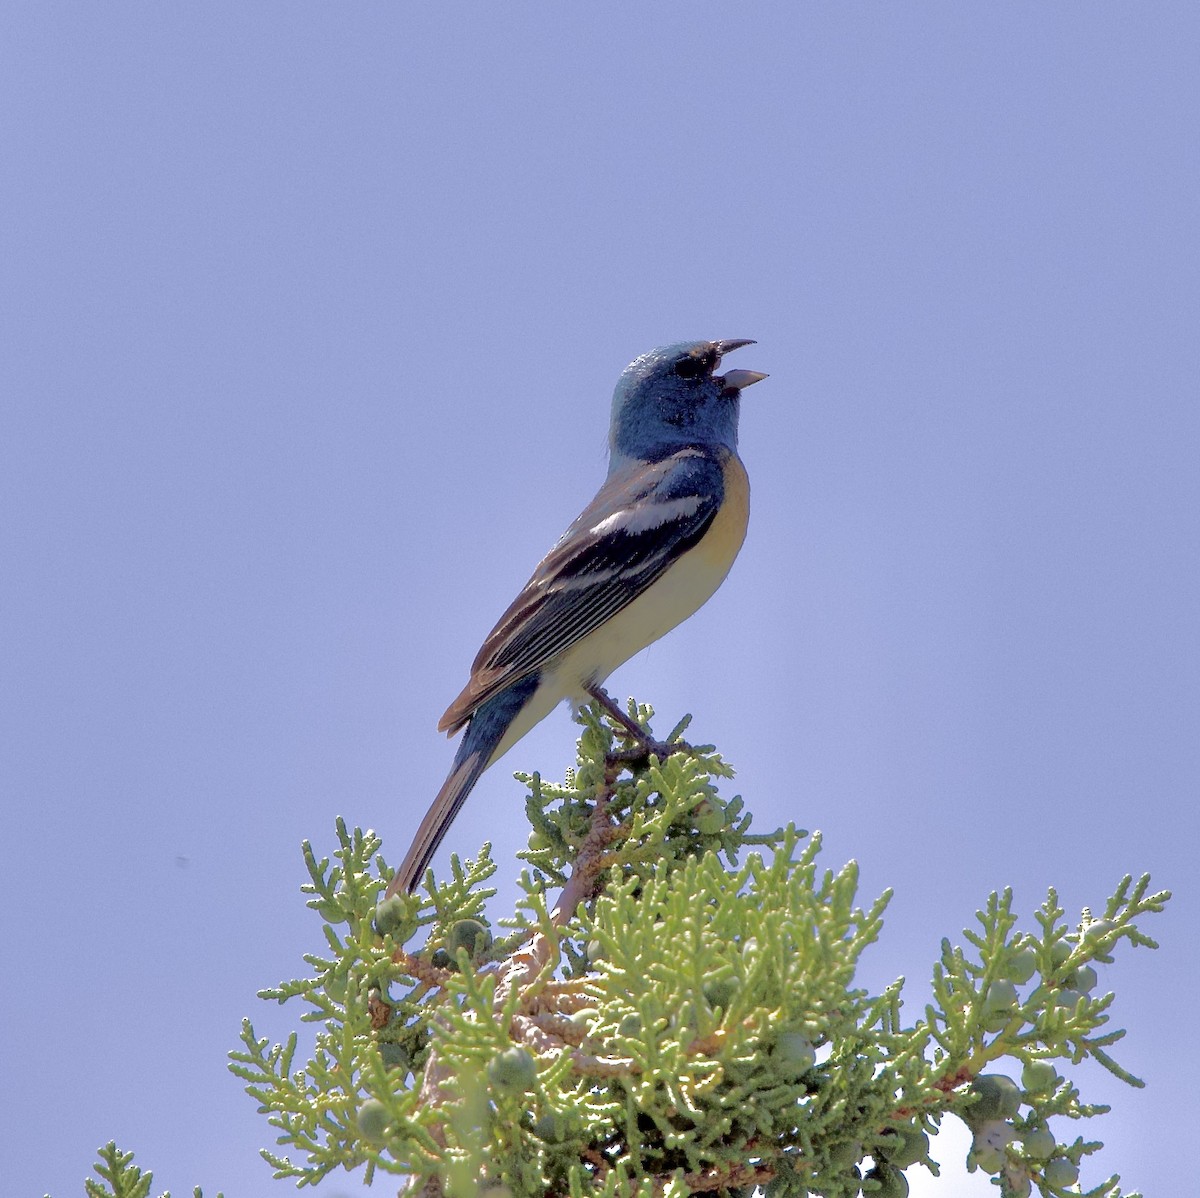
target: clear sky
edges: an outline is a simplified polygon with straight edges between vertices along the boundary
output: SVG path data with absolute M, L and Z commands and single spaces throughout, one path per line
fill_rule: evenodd
M 1115 1106 L 1092 1130 L 1109 1144 L 1103 1163 L 1152 1194 L 1179 1193 L 1195 1129 L 1194 1039 L 1200 767 L 1200 204 L 1200 12 L 1194 3 L 413 5 L 366 3 L 71 4 L 14 0 L 0 16 L 0 569 L 4 883 L 0 1175 L 5 1196 L 79 1195 L 96 1146 L 114 1136 L 176 1193 L 284 1194 L 255 1153 L 270 1131 L 224 1066 L 245 1013 L 277 1037 L 292 1020 L 253 995 L 299 970 L 320 929 L 300 899 L 302 837 L 329 850 L 335 815 L 379 830 L 396 861 L 453 753 L 434 729 L 486 631 L 602 477 L 608 403 L 617 374 L 637 353 L 676 339 L 756 337 L 735 365 L 772 374 L 743 400 L 742 451 L 754 486 L 750 535 L 729 580 L 707 608 L 612 679 L 724 749 L 762 826 L 791 820 L 825 831 L 829 865 L 858 858 L 866 896 L 896 887 L 889 924 L 863 975 L 875 987 L 905 973 L 919 1011 L 941 935 L 956 936 L 991 889 L 1011 883 L 1026 917 L 1053 883 L 1070 911 L 1101 902 L 1124 872 L 1149 871 L 1178 897 L 1153 928 L 1164 949 L 1124 954 L 1101 974 L 1128 1035 L 1117 1056 L 1150 1084 L 1142 1093 L 1085 1071 L 1085 1095 Z M 509 896 L 521 830 L 517 767 L 557 774 L 572 760 L 573 726 L 557 712 L 482 781 L 446 846 L 467 854 L 493 838 Z M 914 1193 L 994 1194 L 981 1175 Z M 961 1171 L 962 1138 L 940 1151 L 951 1180 Z

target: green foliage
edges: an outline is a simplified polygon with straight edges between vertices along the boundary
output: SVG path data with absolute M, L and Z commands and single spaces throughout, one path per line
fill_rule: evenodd
M 101 1181 L 86 1179 L 84 1185 L 87 1198 L 148 1198 L 151 1190 L 153 1175 L 133 1164 L 133 1152 L 121 1152 L 114 1142 L 110 1142 L 97 1151 L 99 1159 L 94 1169 Z M 193 1198 L 203 1198 L 202 1190 L 198 1187 L 193 1190 Z M 160 1198 L 171 1198 L 169 1190 Z M 224 1198 L 219 1193 L 217 1198 Z
M 1137 925 L 1170 897 L 1126 877 L 1096 919 L 1071 927 L 1052 890 L 1030 931 L 1018 929 L 1010 891 L 990 896 L 963 948 L 944 941 L 928 1005 L 916 1020 L 902 1015 L 902 980 L 874 996 L 854 984 L 860 957 L 879 936 L 888 896 L 860 904 L 854 863 L 837 870 L 819 867 L 820 840 L 791 828 L 755 835 L 741 800 L 717 793 L 733 771 L 711 748 L 683 746 L 678 727 L 653 756 L 614 745 L 618 732 L 596 709 L 586 709 L 577 767 L 560 786 L 526 775 L 531 833 L 516 912 L 493 929 L 485 915 L 493 866 L 486 844 L 476 862 L 452 861 L 450 879 L 377 906 L 390 875 L 375 835 L 339 824 L 332 860 L 304 847 L 309 904 L 323 919 L 324 950 L 305 956 L 309 975 L 261 993 L 269 1001 L 303 1003 L 302 1021 L 315 1025 L 315 1046 L 301 1064 L 298 1031 L 273 1046 L 246 1021 L 232 1065 L 292 1156 L 263 1152 L 277 1175 L 311 1185 L 339 1167 L 407 1177 L 411 1194 L 525 1196 L 748 1194 L 759 1185 L 771 1196 L 904 1195 L 906 1168 L 931 1168 L 928 1135 L 948 1113 L 964 1118 L 974 1135 L 969 1164 L 996 1175 L 1004 1195 L 1061 1195 L 1099 1143 L 1060 1140 L 1050 1121 L 1089 1119 L 1105 1109 L 1085 1104 L 1066 1072 L 1091 1057 L 1132 1085 L 1140 1085 L 1108 1055 L 1123 1033 L 1107 1029 L 1113 995 L 1096 996 L 1094 962 L 1110 962 L 1119 944 L 1154 946 Z M 1115 1176 L 1087 1191 L 1096 1198 L 1118 1198 Z M 643 725 L 653 713 L 631 706 Z

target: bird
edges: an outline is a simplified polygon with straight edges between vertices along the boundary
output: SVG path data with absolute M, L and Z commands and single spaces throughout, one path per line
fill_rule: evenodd
M 439 844 L 482 773 L 564 700 L 579 704 L 592 697 L 621 717 L 601 685 L 613 670 L 696 612 L 723 582 L 744 541 L 749 515 L 749 481 L 737 451 L 741 391 L 768 375 L 740 368 L 717 374 L 724 356 L 755 341 L 733 339 L 674 343 L 638 356 L 621 374 L 613 393 L 609 433 L 609 469 L 601 488 L 542 561 L 485 640 L 472 665 L 469 681 L 441 718 L 438 729 L 452 735 L 466 728 L 447 777 L 416 831 L 407 854 L 388 885 L 386 897 L 415 890 Z

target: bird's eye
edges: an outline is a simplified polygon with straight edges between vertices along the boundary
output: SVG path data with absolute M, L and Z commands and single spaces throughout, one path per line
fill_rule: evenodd
M 688 355 L 675 363 L 674 370 L 679 377 L 689 380 L 701 377 L 709 370 L 710 364 L 705 357 L 695 357 Z

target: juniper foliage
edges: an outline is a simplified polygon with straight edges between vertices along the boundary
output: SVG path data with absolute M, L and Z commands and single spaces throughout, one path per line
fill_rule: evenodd
M 723 799 L 717 786 L 734 772 L 712 748 L 686 746 L 677 727 L 653 757 L 626 746 L 599 708 L 582 711 L 577 767 L 560 786 L 525 774 L 530 835 L 516 911 L 492 929 L 485 913 L 494 866 L 487 846 L 439 882 L 427 873 L 423 894 L 380 901 L 390 875 L 377 835 L 337 823 L 337 849 L 321 859 L 305 844 L 308 904 L 322 918 L 324 948 L 305 957 L 308 974 L 260 993 L 265 1000 L 302 1003 L 301 1021 L 316 1025 L 315 1047 L 301 1063 L 298 1031 L 273 1046 L 246 1019 L 231 1065 L 274 1128 L 281 1151 L 263 1151 L 277 1176 L 312 1185 L 337 1168 L 392 1175 L 406 1192 L 430 1198 L 727 1194 L 899 1197 L 907 1192 L 906 1168 L 936 1169 L 927 1135 L 953 1113 L 975 1133 L 968 1165 L 993 1175 L 1004 1196 L 1065 1195 L 1100 1142 L 1062 1136 L 1065 1123 L 1087 1120 L 1106 1109 L 1085 1103 L 1067 1073 L 1089 1057 L 1137 1087 L 1109 1052 L 1123 1032 L 1108 1028 L 1113 994 L 1097 995 L 1093 962 L 1110 962 L 1119 945 L 1155 947 L 1138 923 L 1170 898 L 1143 879 L 1124 878 L 1099 915 L 1071 925 L 1052 890 L 1030 929 L 1018 928 L 1010 891 L 991 894 L 961 947 L 946 940 L 933 974 L 933 1001 L 913 1020 L 902 1009 L 902 978 L 877 995 L 854 985 L 858 960 L 879 935 L 889 894 L 861 904 L 853 862 L 835 870 L 819 866 L 820 839 L 791 827 L 756 835 L 740 798 Z M 1085 1191 L 1094 1198 L 1120 1198 L 1115 1175 Z M 652 710 L 630 704 L 630 715 L 648 728 Z
M 153 1174 L 144 1171 L 134 1163 L 134 1153 L 120 1150 L 114 1142 L 110 1141 L 99 1150 L 94 1170 L 101 1180 L 85 1179 L 84 1186 L 87 1198 L 149 1198 L 153 1181 Z M 193 1190 L 192 1198 L 203 1198 L 202 1190 L 198 1187 Z M 171 1198 L 170 1191 L 165 1191 L 160 1198 Z M 219 1193 L 216 1198 L 224 1198 Z

